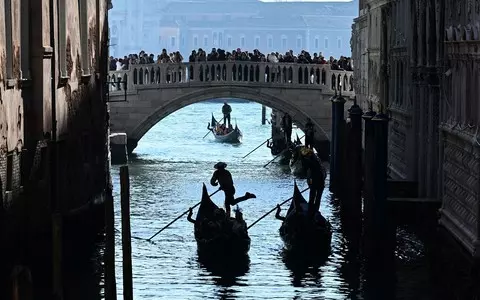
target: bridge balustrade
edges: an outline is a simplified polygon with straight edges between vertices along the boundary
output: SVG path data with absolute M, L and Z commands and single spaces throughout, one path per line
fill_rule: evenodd
M 117 91 L 134 90 L 139 86 L 158 86 L 162 88 L 177 87 L 184 85 L 193 86 L 197 84 L 202 87 L 205 83 L 216 84 L 223 84 L 227 83 L 237 85 L 251 84 L 265 86 L 276 86 L 298 88 L 307 87 L 331 90 L 340 89 L 347 94 L 353 93 L 353 72 L 332 70 L 328 64 L 317 64 L 269 63 L 259 62 L 237 61 L 235 62 L 207 62 L 130 65 L 128 70 L 114 71 L 109 72 L 110 91 Z

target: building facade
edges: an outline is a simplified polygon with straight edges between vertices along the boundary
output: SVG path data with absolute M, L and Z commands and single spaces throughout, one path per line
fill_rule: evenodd
M 387 111 L 391 117 L 389 139 L 389 169 L 391 178 L 418 182 L 418 193 L 420 197 L 436 198 L 442 201 L 440 224 L 445 226 L 472 255 L 480 256 L 480 155 L 479 130 L 480 122 L 479 57 L 479 45 L 480 1 L 426 0 L 393 1 L 389 0 L 364 0 L 360 5 L 360 13 L 353 26 L 352 37 L 352 57 L 355 62 L 355 92 L 366 110 L 370 106 L 376 111 Z
M 159 53 L 164 47 L 169 52 L 180 51 L 186 60 L 193 49 L 202 48 L 208 52 L 213 48 L 221 48 L 230 51 L 237 48 L 249 50 L 258 49 L 262 52 L 285 52 L 292 49 L 296 54 L 305 49 L 311 53 L 322 52 L 325 57 L 351 56 L 350 44 L 351 24 L 358 11 L 358 1 L 346 2 L 263 2 L 255 0 L 247 0 L 223 2 L 219 1 L 164 1 L 144 0 L 134 4 L 117 0 L 110 16 L 110 27 L 112 47 L 111 52 L 113 56 L 119 57 L 131 53 L 137 53 L 141 50 L 152 53 Z
M 108 150 L 107 145 L 108 123 L 104 90 L 108 52 L 108 25 L 107 10 L 109 3 L 103 0 L 59 1 L 0 0 L 0 201 L 0 231 L 1 237 L 0 250 L 26 257 L 38 248 L 38 242 L 50 235 L 51 213 L 56 212 L 67 215 L 89 204 L 103 198 L 108 180 Z

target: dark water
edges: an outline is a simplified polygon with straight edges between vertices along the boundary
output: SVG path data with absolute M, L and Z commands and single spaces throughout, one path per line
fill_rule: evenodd
M 134 295 L 136 299 L 416 299 L 474 299 L 472 289 L 463 279 L 456 281 L 452 278 L 469 275 L 453 273 L 443 269 L 444 262 L 437 259 L 436 255 L 429 252 L 428 237 L 437 233 L 423 233 L 406 225 L 399 226 L 397 233 L 396 259 L 394 265 L 379 277 L 386 280 L 368 282 L 361 259 L 356 251 L 349 246 L 335 202 L 331 200 L 328 192 L 324 192 L 321 207 L 322 214 L 329 219 L 333 226 L 332 251 L 328 257 L 311 262 L 305 258 L 298 260 L 285 259 L 282 250 L 282 242 L 278 234 L 280 223 L 272 214 L 250 229 L 251 245 L 248 261 L 230 262 L 217 265 L 206 265 L 198 259 L 192 224 L 185 219 L 180 220 L 157 236 L 153 243 L 138 239 L 132 239 Z M 245 159 L 241 157 L 270 137 L 269 125 L 261 126 L 261 106 L 253 103 L 234 103 L 232 123 L 237 117 L 239 126 L 244 134 L 244 143 L 238 146 L 215 143 L 211 134 L 202 140 L 212 111 L 218 114 L 222 104 L 200 103 L 185 108 L 172 114 L 153 127 L 141 140 L 129 165 L 131 178 L 131 223 L 133 236 L 147 238 L 188 208 L 200 201 L 202 182 L 206 183 L 210 192 L 216 191 L 208 182 L 213 171 L 213 164 L 220 160 L 226 161 L 234 178 L 238 196 L 248 191 L 255 193 L 257 198 L 240 204 L 247 223 L 251 223 L 278 203 L 292 195 L 294 178 L 285 169 L 274 163 L 266 168 L 261 167 L 273 157 L 264 146 Z M 121 237 L 117 231 L 116 240 L 116 261 L 117 289 L 122 295 Z M 119 179 L 119 167 L 112 167 L 115 190 L 116 227 L 120 230 Z M 219 193 L 212 197 L 215 203 L 222 205 L 223 195 Z M 301 190 L 306 186 L 305 180 L 297 180 Z M 449 276 L 438 276 L 438 272 L 448 272 Z M 375 294 L 377 288 L 388 292 Z

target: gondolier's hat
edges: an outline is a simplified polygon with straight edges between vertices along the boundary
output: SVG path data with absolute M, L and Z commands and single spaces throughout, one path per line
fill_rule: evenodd
M 215 164 L 214 167 L 216 169 L 223 169 L 227 167 L 227 164 L 224 162 L 219 162 Z

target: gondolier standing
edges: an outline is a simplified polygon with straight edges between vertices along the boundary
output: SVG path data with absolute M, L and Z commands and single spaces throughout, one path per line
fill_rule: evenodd
M 225 208 L 228 219 L 231 211 L 230 206 L 251 198 L 255 198 L 257 197 L 253 194 L 246 192 L 245 195 L 236 199 L 234 197 L 235 193 L 235 189 L 231 173 L 227 169 L 226 171 L 227 164 L 223 162 L 219 162 L 213 166 L 217 170 L 213 174 L 210 182 L 212 186 L 216 186 L 220 183 L 220 189 L 224 191 L 225 195 Z
M 231 126 L 231 119 L 230 115 L 232 111 L 231 106 L 227 104 L 226 100 L 222 108 L 222 112 L 224 116 L 224 124 L 227 124 L 227 119 L 228 121 L 228 127 L 226 128 L 230 128 Z
M 308 148 L 313 149 L 314 145 L 314 132 L 315 134 L 314 126 L 310 118 L 307 118 L 307 122 L 305 125 L 305 146 Z
M 287 146 L 291 144 L 292 125 L 293 122 L 291 116 L 287 113 L 285 113 L 282 119 L 282 126 L 284 131 L 285 137 L 285 139 Z
M 312 218 L 318 210 L 319 212 L 321 198 L 325 185 L 326 172 L 325 170 L 311 149 L 307 149 L 310 151 L 305 156 L 305 161 L 307 169 L 307 179 L 310 190 L 309 201 L 309 208 L 308 215 Z

